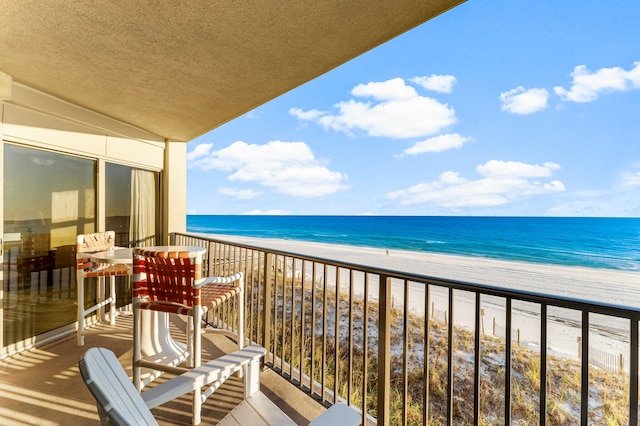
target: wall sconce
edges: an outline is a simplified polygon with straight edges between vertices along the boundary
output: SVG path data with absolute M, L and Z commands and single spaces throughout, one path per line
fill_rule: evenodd
M 10 75 L 0 71 L 0 101 L 5 100 L 11 100 L 12 96 L 12 78 Z

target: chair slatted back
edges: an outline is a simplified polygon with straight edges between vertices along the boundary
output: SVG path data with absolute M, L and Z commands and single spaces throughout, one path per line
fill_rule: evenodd
M 145 297 L 149 303 L 157 302 L 180 305 L 186 307 L 192 307 L 201 303 L 201 290 L 194 286 L 201 278 L 201 267 L 202 257 L 200 253 L 186 251 L 166 252 L 149 251 L 144 248 L 135 248 L 134 256 L 133 295 L 139 298 Z
M 91 262 L 90 257 L 77 256 L 80 254 L 85 253 L 90 254 L 113 249 L 115 245 L 115 231 L 108 231 L 106 232 L 102 232 L 86 234 L 81 234 L 77 236 L 76 253 L 76 267 L 78 271 L 92 271 L 98 267 L 95 262 Z
M 104 348 L 93 347 L 88 350 L 78 364 L 82 378 L 96 401 L 102 424 L 129 425 L 154 425 L 158 424 L 141 396 L 132 384 L 114 353 Z

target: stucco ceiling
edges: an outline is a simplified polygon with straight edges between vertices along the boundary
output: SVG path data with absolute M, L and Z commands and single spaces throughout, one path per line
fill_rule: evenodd
M 0 70 L 12 76 L 14 80 L 175 141 L 188 141 L 328 71 L 459 4 L 465 0 L 334 0 L 314 1 L 252 0 L 150 1 L 4 0 L 0 9 Z

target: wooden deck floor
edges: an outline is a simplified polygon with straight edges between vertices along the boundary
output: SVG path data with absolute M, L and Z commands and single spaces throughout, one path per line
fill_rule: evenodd
M 20 354 L 0 361 L 0 424 L 15 425 L 98 425 L 99 421 L 94 403 L 79 374 L 77 363 L 86 349 L 93 346 L 107 347 L 114 352 L 131 376 L 131 334 L 132 316 L 128 313 L 118 317 L 116 328 L 122 332 L 117 334 L 86 336 L 84 347 L 77 347 L 74 334 Z M 325 410 L 322 406 L 270 370 L 261 373 L 261 390 L 298 424 L 305 424 Z M 231 378 L 204 403 L 202 415 L 202 425 L 214 425 L 242 400 L 243 382 L 236 378 Z M 160 425 L 191 425 L 191 400 L 188 395 L 152 410 Z M 232 341 L 218 335 L 205 335 L 203 342 L 203 359 L 209 359 L 234 350 Z M 171 325 L 180 328 L 184 325 L 178 320 Z M 99 325 L 95 327 L 111 327 L 104 325 Z

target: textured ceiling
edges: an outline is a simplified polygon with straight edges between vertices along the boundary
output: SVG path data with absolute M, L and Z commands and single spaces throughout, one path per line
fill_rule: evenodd
M 455 6 L 464 0 L 338 0 L 304 1 L 251 0 L 153 1 L 3 0 L 0 9 L 0 70 L 12 76 L 14 80 L 175 141 L 188 141 L 324 73 Z

